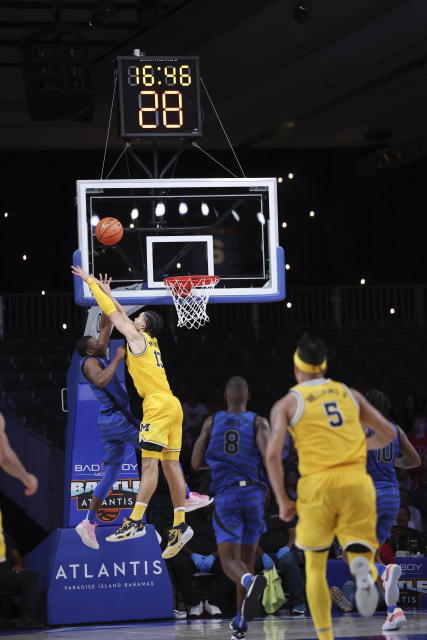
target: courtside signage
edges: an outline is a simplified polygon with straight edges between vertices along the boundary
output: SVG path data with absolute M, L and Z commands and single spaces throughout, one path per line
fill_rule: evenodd
M 80 369 L 80 357 L 74 352 L 67 377 L 69 408 L 67 429 L 64 526 L 74 527 L 85 517 L 95 488 L 104 476 L 103 447 L 98 425 L 99 403 Z M 134 505 L 140 482 L 136 459 L 135 450 L 130 446 L 126 446 L 125 453 L 118 478 L 103 502 L 96 519 L 96 524 L 107 524 L 120 525 L 125 517 L 129 516 Z M 110 348 L 113 356 L 120 341 L 110 341 Z M 124 385 L 124 370 L 120 368 L 116 373 Z
M 59 529 L 54 532 L 26 558 L 26 565 L 38 573 L 40 578 L 40 588 L 46 596 L 47 624 L 58 624 L 96 623 L 130 620 L 142 620 L 172 617 L 172 589 L 167 569 L 164 562 L 154 529 L 151 525 L 146 525 L 146 534 L 142 537 L 120 543 L 109 543 L 104 539 L 115 531 L 116 526 L 99 527 L 96 534 L 101 548 L 96 551 L 83 545 L 73 529 Z

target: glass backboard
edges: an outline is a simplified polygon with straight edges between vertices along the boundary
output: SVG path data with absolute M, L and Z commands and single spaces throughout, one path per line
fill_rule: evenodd
M 77 197 L 79 246 L 74 257 L 74 261 L 92 274 L 107 273 L 111 276 L 115 295 L 121 304 L 172 304 L 172 299 L 163 282 L 167 276 L 205 274 L 220 276 L 220 281 L 210 295 L 210 303 L 255 302 L 283 300 L 285 296 L 284 254 L 278 243 L 277 194 L 275 178 L 243 178 L 239 179 L 201 179 L 77 180 Z M 103 245 L 95 238 L 96 223 L 104 217 L 114 217 L 122 223 L 124 231 L 123 238 L 114 246 Z M 75 278 L 75 298 L 78 305 L 93 306 L 93 298 L 88 286 Z

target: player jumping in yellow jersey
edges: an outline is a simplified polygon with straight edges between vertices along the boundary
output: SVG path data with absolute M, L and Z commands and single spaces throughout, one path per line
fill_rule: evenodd
M 141 481 L 135 505 L 130 517 L 126 519 L 116 532 L 105 539 L 111 542 L 123 541 L 145 535 L 145 527 L 142 521 L 145 510 L 158 484 L 158 463 L 160 459 L 168 483 L 174 508 L 174 518 L 173 525 L 169 532 L 168 545 L 161 556 L 168 558 L 175 556 L 193 535 L 193 530 L 185 522 L 185 480 L 179 463 L 182 435 L 182 409 L 179 400 L 172 394 L 165 372 L 156 336 L 160 333 L 163 323 L 161 316 L 152 311 L 144 311 L 132 322 L 112 295 L 108 284 L 92 277 L 78 266 L 72 266 L 72 273 L 86 281 L 102 311 L 107 314 L 115 327 L 127 338 L 127 352 L 126 363 L 136 389 L 143 401 L 143 418 L 140 429 L 140 438 L 142 454 L 142 468 Z
M 327 369 L 326 348 L 322 340 L 304 335 L 299 342 L 294 355 L 294 372 L 298 384 L 285 396 L 274 405 L 271 414 L 272 435 L 266 451 L 266 467 L 280 509 L 279 514 L 284 521 L 291 521 L 297 512 L 299 518 L 296 530 L 296 545 L 306 553 L 307 599 L 318 637 L 322 640 L 332 640 L 331 600 L 326 577 L 328 551 L 335 535 L 346 552 L 346 557 L 357 584 L 356 603 L 360 614 L 364 616 L 373 615 L 379 597 L 374 583 L 378 575 L 373 558 L 378 545 L 376 537 L 376 498 L 372 481 L 366 470 L 367 449 L 381 448 L 393 440 L 395 433 L 391 425 L 362 395 L 340 383 L 324 377 Z M 296 503 L 289 498 L 286 491 L 281 457 L 287 429 L 292 434 L 298 455 L 300 476 Z M 362 422 L 373 430 L 374 434 L 366 439 Z

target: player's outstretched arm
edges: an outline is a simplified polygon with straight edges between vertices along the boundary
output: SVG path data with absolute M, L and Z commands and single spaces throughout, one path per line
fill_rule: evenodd
M 100 274 L 98 279 L 94 277 L 94 281 L 107 296 L 111 299 L 115 306 L 118 311 L 127 318 L 127 314 L 124 308 L 113 295 L 110 287 L 111 279 L 107 274 Z
M 28 473 L 9 443 L 9 441 L 5 432 L 5 423 L 3 415 L 0 412 L 0 467 L 10 475 L 20 480 L 24 484 L 25 490 L 25 494 L 29 496 L 33 495 L 37 491 L 38 485 L 37 478 L 32 474 Z
M 99 335 L 97 341 L 98 345 L 105 354 L 108 348 L 109 340 L 112 328 L 112 323 L 109 318 L 105 313 L 102 313 L 101 317 Z
M 84 364 L 84 372 L 87 378 L 97 386 L 101 388 L 105 387 L 111 380 L 115 374 L 120 363 L 126 355 L 126 350 L 123 346 L 119 346 L 115 356 L 107 367 L 103 368 L 97 359 L 93 357 L 89 357 Z
M 116 300 L 112 297 L 111 293 L 109 294 L 105 293 L 102 289 L 109 284 L 100 280 L 98 280 L 87 272 L 77 265 L 72 265 L 71 270 L 74 275 L 79 277 L 89 285 L 90 289 L 102 311 L 107 315 L 114 324 L 114 319 L 110 317 L 113 312 L 118 311 Z
M 402 468 L 415 468 L 421 466 L 421 459 L 418 453 L 411 443 L 408 439 L 404 431 L 398 426 L 401 454 L 395 461 L 395 466 Z
M 209 443 L 213 419 L 212 416 L 208 416 L 205 420 L 202 426 L 201 432 L 194 445 L 193 450 L 191 461 L 192 468 L 197 470 L 198 469 L 207 468 L 204 458 L 207 447 Z
M 80 277 L 88 284 L 97 302 L 101 309 L 109 318 L 118 331 L 124 335 L 131 345 L 142 345 L 141 353 L 146 346 L 144 337 L 139 334 L 135 328 L 131 320 L 122 311 L 118 311 L 115 299 L 106 294 L 100 287 L 92 276 L 85 271 L 79 266 L 73 265 L 71 268 L 73 275 Z
M 372 450 L 383 448 L 396 437 L 395 431 L 390 422 L 374 407 L 367 400 L 362 394 L 351 388 L 352 393 L 359 405 L 359 411 L 360 421 L 365 425 L 366 425 L 376 433 L 366 439 L 367 449 Z
M 295 399 L 292 394 L 288 394 L 273 406 L 270 417 L 271 429 L 270 438 L 266 449 L 265 462 L 270 482 L 274 492 L 279 509 L 279 517 L 283 520 L 288 522 L 292 520 L 296 513 L 295 502 L 288 497 L 285 487 L 285 481 L 282 460 L 282 454 L 284 446 L 287 429 L 290 421 L 290 416 L 295 412 Z

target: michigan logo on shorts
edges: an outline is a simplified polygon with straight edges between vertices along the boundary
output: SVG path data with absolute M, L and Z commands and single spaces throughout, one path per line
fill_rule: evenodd
M 142 431 L 148 432 L 151 423 L 141 423 L 140 428 L 141 432 Z

